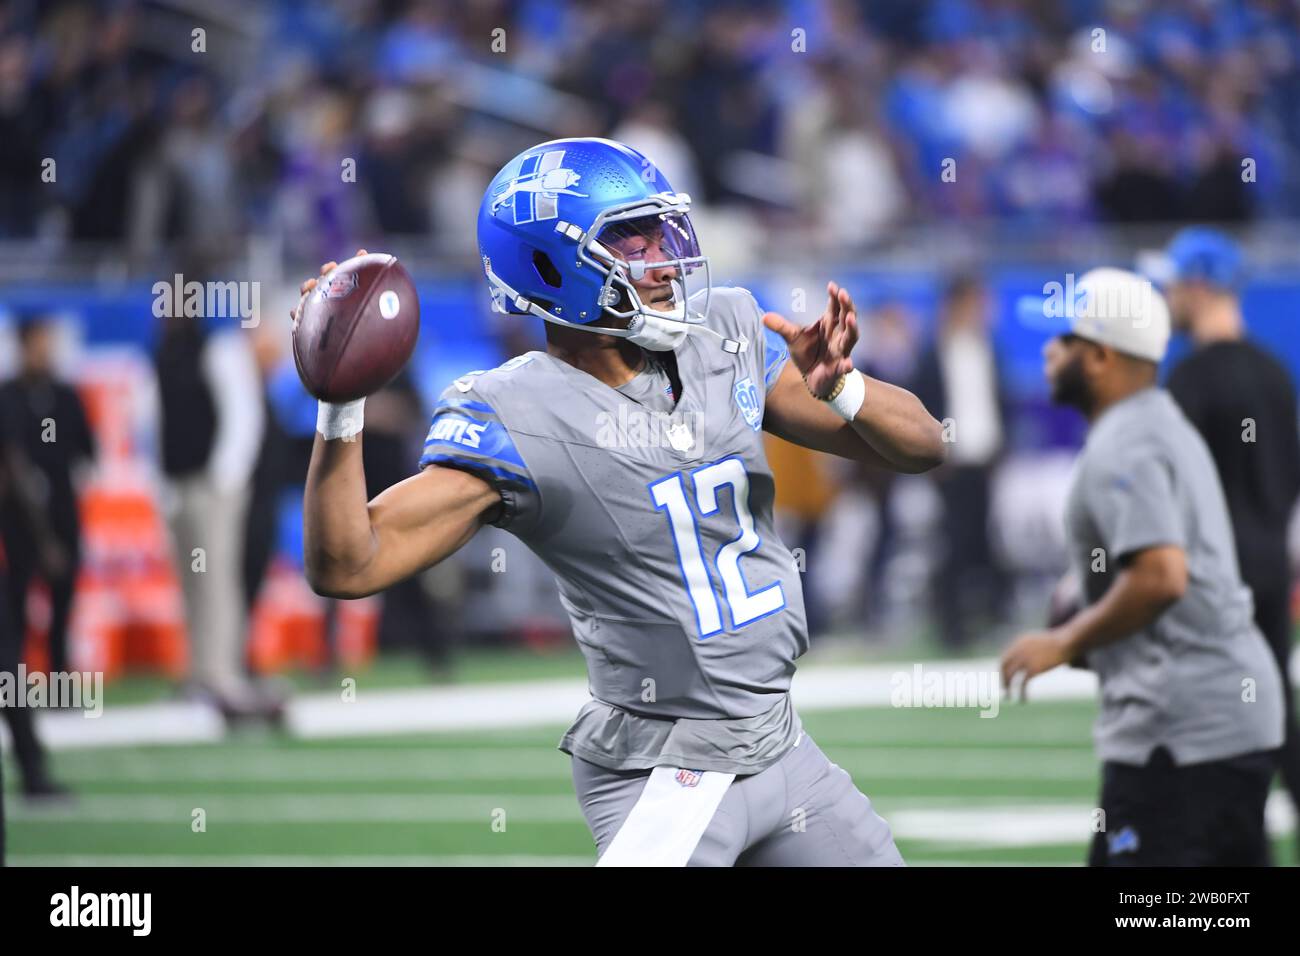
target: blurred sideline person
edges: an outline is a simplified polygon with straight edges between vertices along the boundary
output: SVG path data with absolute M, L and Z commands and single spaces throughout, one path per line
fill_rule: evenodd
M 278 518 L 288 492 L 299 497 L 309 464 L 315 429 L 315 402 L 302 390 L 292 356 L 285 356 L 284 343 L 260 334 L 255 338 L 262 379 L 265 430 L 253 475 L 245 534 L 244 587 L 247 611 L 253 613 L 279 537 Z M 434 598 L 421 575 L 386 590 L 379 608 L 378 648 L 381 653 L 413 647 L 436 676 L 447 673 L 460 628 L 457 614 Z M 420 446 L 425 430 L 421 404 L 409 372 L 405 371 L 368 400 L 367 441 L 363 454 L 369 498 L 408 475 L 411 455 Z M 340 660 L 338 601 L 326 598 L 323 609 L 326 654 L 321 661 L 321 676 L 332 675 Z M 263 689 L 283 682 L 262 680 Z
M 1241 575 L 1254 594 L 1254 620 L 1270 644 L 1282 675 L 1286 713 L 1286 738 L 1278 754 L 1281 776 L 1294 806 L 1300 810 L 1300 743 L 1289 666 L 1294 637 L 1290 600 L 1292 583 L 1286 535 L 1300 490 L 1300 438 L 1295 385 L 1285 367 L 1265 349 L 1248 340 L 1237 291 L 1242 277 L 1241 253 L 1235 242 L 1221 231 L 1193 226 L 1176 235 L 1166 253 L 1172 273 L 1168 294 L 1173 328 L 1190 335 L 1195 350 L 1172 370 L 1166 386 L 1204 438 L 1216 463 L 1232 521 Z
M 409 371 L 404 369 L 394 380 L 367 398 L 367 440 L 363 450 L 363 465 L 366 477 L 368 498 L 373 498 L 409 475 L 411 454 L 423 439 L 425 422 L 421 399 Z M 444 675 L 450 671 L 452 646 L 457 634 L 456 616 L 447 608 L 438 607 L 429 594 L 421 574 L 397 583 L 385 591 L 379 612 L 378 645 L 384 651 L 414 648 L 434 675 Z
M 248 496 L 243 533 L 242 582 L 245 612 L 251 619 L 270 565 L 278 534 L 278 508 L 282 491 L 287 486 L 298 484 L 301 479 L 291 466 L 296 450 L 294 440 L 278 420 L 271 390 L 277 367 L 284 359 L 283 344 L 259 326 L 259 331 L 251 337 L 258 371 L 259 399 L 262 409 L 262 435 L 248 483 Z M 300 453 L 305 472 L 306 453 Z
M 68 560 L 40 502 L 40 478 L 23 453 L 22 447 L 4 427 L 5 423 L 0 419 L 0 508 L 11 509 L 28 524 L 24 537 L 41 572 L 53 578 L 65 573 Z M 36 733 L 34 708 L 26 706 L 6 706 L 0 700 L 0 713 L 8 725 L 22 779 L 22 791 L 28 798 L 57 798 L 67 794 L 67 790 L 52 780 L 47 770 L 45 756 Z M 16 693 L 26 694 L 26 689 L 16 681 L 23 652 L 24 636 L 18 629 L 10 606 L 6 562 L 12 559 L 8 553 L 0 564 L 0 673 L 11 674 Z M 0 810 L 0 862 L 3 858 L 3 814 Z M 0 780 L 0 802 L 3 797 L 3 784 Z
M 854 463 L 850 491 L 863 496 L 875 518 L 873 532 L 868 534 L 859 577 L 862 598 L 855 609 L 862 615 L 858 627 L 874 639 L 894 627 L 887 583 L 889 566 L 900 549 L 901 528 L 896 503 L 895 486 L 899 478 L 895 473 Z M 914 381 L 916 364 L 919 358 L 917 338 L 914 331 L 919 321 L 904 302 L 885 299 L 874 308 L 863 338 L 855 351 L 855 360 L 865 374 L 888 381 Z M 905 639 L 912 638 L 909 627 Z
M 1083 586 L 1083 608 L 1050 630 L 1021 635 L 1002 657 L 1002 676 L 1008 688 L 1062 664 L 1083 663 L 1098 674 L 1102 704 L 1093 735 L 1103 765 L 1101 799 L 1105 828 L 1095 834 L 1088 861 L 1095 866 L 1194 866 L 1267 865 L 1269 856 L 1264 810 L 1283 725 L 1282 685 L 1273 656 L 1251 617 L 1250 593 L 1239 577 L 1226 502 L 1207 445 L 1155 379 L 1170 336 L 1167 305 L 1150 283 L 1122 269 L 1096 269 L 1077 282 L 1083 299 L 1043 351 L 1053 401 L 1079 409 L 1089 421 L 1090 433 L 1076 466 L 1065 514 L 1073 571 Z
M 59 574 L 40 573 L 31 527 L 17 500 L 11 497 L 0 511 L 0 528 L 9 562 L 9 602 L 20 642 L 27 634 L 27 596 L 32 579 L 40 577 L 48 587 L 51 605 L 48 633 L 49 669 L 57 674 L 68 670 L 68 627 L 80 560 L 81 529 L 74 472 L 94 461 L 94 441 L 81 400 L 74 388 L 56 379 L 54 372 L 55 325 L 49 316 L 37 313 L 19 319 L 18 336 L 22 352 L 17 377 L 0 385 L 0 412 L 8 421 L 6 427 L 39 481 L 40 508 L 64 558 Z
M 826 561 L 822 554 L 822 522 L 835 505 L 838 485 L 821 456 L 802 446 L 768 435 L 765 439 L 765 451 L 776 486 L 775 508 L 778 533 L 796 557 L 804 574 L 804 594 L 805 610 L 810 636 L 824 633 L 831 623 L 830 611 L 842 600 L 843 581 L 828 582 L 824 575 L 831 565 L 840 564 L 838 554 Z
M 202 318 L 164 314 L 154 355 L 160 430 L 159 451 L 164 480 L 163 507 L 172 540 L 178 578 L 183 594 L 190 641 L 190 674 L 187 692 L 214 705 L 228 719 L 268 715 L 268 706 L 247 677 L 245 666 L 247 607 L 243 584 L 244 550 L 243 534 L 251 479 L 264 427 L 261 384 L 251 346 L 238 326 L 208 328 Z
M 939 464 L 945 452 L 939 426 L 910 392 L 857 373 L 849 356 L 858 337 L 850 295 L 831 282 L 822 318 L 804 329 L 762 309 L 745 289 L 713 287 L 689 217 L 690 198 L 676 193 L 649 159 L 622 144 L 600 139 L 565 139 L 527 149 L 499 172 L 483 197 L 477 232 L 487 282 L 501 311 L 545 319 L 546 350 L 525 353 L 492 370 L 465 375 L 443 390 L 416 473 L 367 502 L 361 435 L 365 402 L 323 404 L 303 503 L 307 577 L 316 591 L 345 599 L 375 593 L 453 554 L 488 523 L 507 528 L 552 568 L 587 665 L 591 695 L 559 745 L 570 756 L 575 790 L 603 865 L 903 865 L 888 825 L 844 772 L 805 733 L 788 693 L 796 662 L 809 647 L 800 576 L 773 526 L 773 481 L 761 430 L 810 447 L 899 471 L 920 472 Z M 641 434 L 604 430 L 621 415 L 647 424 Z M 688 297 L 689 272 L 698 272 L 704 287 Z M 801 810 L 807 827 L 788 826 Z
M 988 297 L 982 283 L 973 275 L 959 275 L 945 287 L 934 343 L 919 358 L 912 389 L 931 413 L 942 422 L 952 420 L 954 430 L 945 466 L 932 475 L 944 505 L 940 531 L 945 542 L 945 554 L 938 566 L 934 585 L 941 639 L 950 650 L 962 649 L 973 639 L 972 610 L 992 620 L 1000 617 L 1006 589 L 1005 576 L 991 547 L 989 528 L 992 477 L 1004 444 L 1005 399 L 988 324 Z
M 810 633 L 851 633 L 873 642 L 913 637 L 912 628 L 895 628 L 888 605 L 887 572 L 900 547 L 900 529 L 892 496 L 897 473 L 857 461 L 828 459 L 813 452 L 769 437 L 767 449 L 777 485 L 778 530 L 787 544 L 805 547 L 805 597 Z M 904 303 L 886 298 L 873 303 L 853 353 L 854 365 L 868 376 L 886 381 L 911 381 L 918 348 L 912 330 L 915 321 Z M 802 517 L 810 531 L 802 541 L 788 533 L 781 517 L 792 501 L 801 503 Z

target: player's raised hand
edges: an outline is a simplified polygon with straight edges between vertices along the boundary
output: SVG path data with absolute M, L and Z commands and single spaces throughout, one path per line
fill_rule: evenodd
M 817 321 L 807 326 L 796 325 L 777 313 L 769 312 L 762 318 L 766 326 L 784 338 L 788 345 L 791 357 L 813 395 L 822 400 L 831 393 L 840 377 L 852 369 L 851 353 L 859 338 L 857 319 L 852 299 L 848 291 L 832 281 L 828 286 L 828 303 L 825 311 Z
M 290 313 L 291 318 L 296 324 L 303 304 L 306 300 L 307 296 L 316 286 L 318 281 L 318 277 L 312 277 L 304 281 L 300 286 L 300 301 Z M 319 276 L 323 277 L 337 267 L 338 263 L 334 261 L 330 261 L 320 266 Z M 367 255 L 366 249 L 358 249 L 356 256 Z

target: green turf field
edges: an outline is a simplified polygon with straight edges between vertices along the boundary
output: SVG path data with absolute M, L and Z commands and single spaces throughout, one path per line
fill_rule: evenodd
M 325 741 L 291 741 L 268 733 L 246 734 L 219 744 L 65 751 L 53 755 L 53 769 L 79 794 L 74 804 L 37 808 L 24 804 L 13 791 L 13 765 L 5 764 L 11 864 L 345 864 L 590 865 L 595 853 L 574 799 L 566 757 L 553 748 L 563 729 L 557 728 Z M 1005 708 L 996 719 L 983 719 L 970 710 L 876 708 L 804 714 L 804 725 L 832 759 L 847 769 L 894 827 L 903 856 L 913 865 L 1006 864 L 1078 865 L 1082 860 L 1098 777 L 1089 734 L 1094 705 L 1070 701 Z M 1293 863 L 1292 839 L 1277 839 L 1278 863 Z M 193 832 L 196 809 L 205 815 L 206 832 Z

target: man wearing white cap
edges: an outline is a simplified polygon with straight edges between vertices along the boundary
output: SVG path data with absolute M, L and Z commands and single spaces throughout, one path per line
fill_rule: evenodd
M 1085 664 L 1098 674 L 1102 702 L 1093 737 L 1103 764 L 1100 825 L 1092 843 L 1089 864 L 1153 866 L 1264 865 L 1269 858 L 1263 811 L 1274 766 L 1272 752 L 1282 741 L 1283 706 L 1280 676 L 1269 648 L 1252 620 L 1251 595 L 1239 575 L 1227 505 L 1212 458 L 1203 440 L 1155 378 L 1170 335 L 1169 311 L 1162 296 L 1144 278 L 1118 269 L 1098 269 L 1083 275 L 1060 323 L 1061 330 L 1043 349 L 1053 401 L 1078 408 L 1090 422 L 1089 436 L 1076 466 L 1067 505 L 1066 524 L 1073 569 L 1082 587 L 1083 609 L 1050 630 L 1021 635 L 1005 650 L 1001 669 L 1007 686 L 1067 663 Z

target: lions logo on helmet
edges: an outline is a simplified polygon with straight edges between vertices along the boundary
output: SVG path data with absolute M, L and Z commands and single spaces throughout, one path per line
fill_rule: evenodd
M 483 197 L 478 224 L 480 255 L 497 311 L 536 315 L 552 323 L 622 337 L 651 350 L 669 350 L 679 345 L 689 331 L 703 329 L 709 294 L 708 258 L 702 255 L 689 216 L 690 196 L 674 192 L 662 173 L 642 154 L 624 144 L 597 138 L 574 138 L 543 143 L 516 156 L 496 176 Z M 617 251 L 619 239 L 631 233 L 652 234 L 666 258 L 652 262 L 624 260 Z M 654 307 L 642 301 L 635 284 L 644 278 L 648 267 L 671 274 L 672 297 Z M 695 275 L 703 287 L 693 296 L 687 291 L 686 278 Z M 723 342 L 728 351 L 740 351 L 738 342 Z M 619 321 L 591 325 L 610 316 Z
M 558 196 L 563 195 L 587 198 L 587 194 L 578 192 L 572 189 L 582 178 L 576 171 L 561 166 L 565 150 L 551 150 L 536 156 L 527 156 L 520 159 L 521 167 L 517 176 L 503 185 L 501 192 L 492 199 L 491 210 L 494 215 L 508 202 L 512 202 L 515 224 L 537 220 L 556 219 L 558 212 Z

